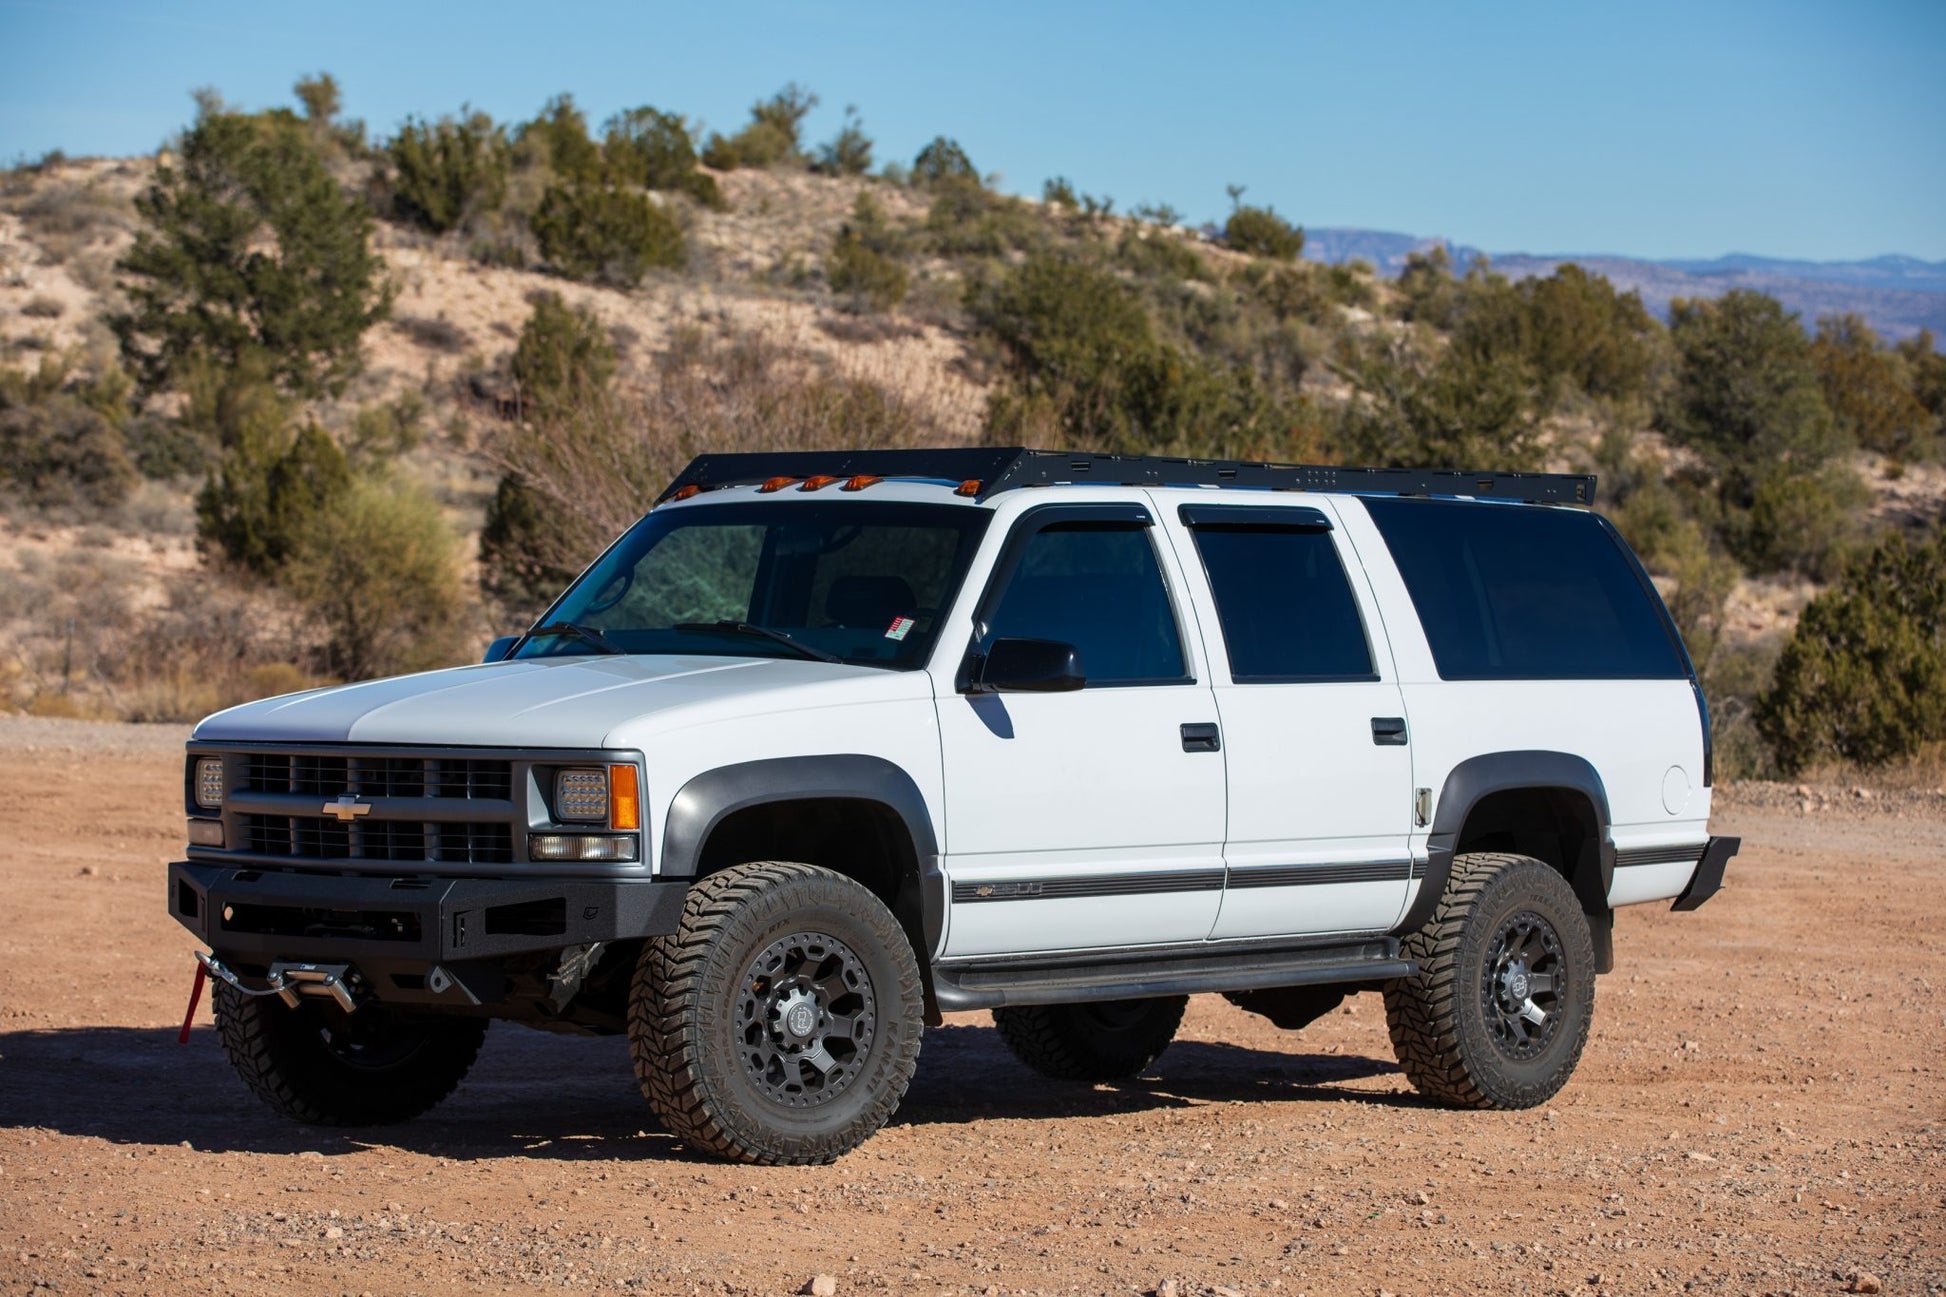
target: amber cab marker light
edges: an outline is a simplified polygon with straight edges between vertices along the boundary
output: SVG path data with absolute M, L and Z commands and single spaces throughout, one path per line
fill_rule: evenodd
M 815 475 L 805 479 L 799 490 L 808 492 L 819 490 L 840 480 L 839 476 L 829 475 Z
M 955 494 L 968 497 L 977 496 L 982 488 L 982 481 L 978 479 L 968 479 L 961 482 L 955 490 Z
M 635 830 L 640 828 L 640 805 L 636 767 L 628 764 L 616 764 L 609 767 L 609 785 L 610 828 L 617 830 Z
M 692 483 L 681 488 L 672 494 L 670 498 L 672 502 L 680 501 L 688 499 L 699 493 L 702 489 L 701 485 Z
M 855 475 L 847 480 L 841 490 L 849 492 L 862 490 L 884 480 L 882 476 L 872 475 Z
M 759 488 L 759 493 L 773 493 L 791 485 L 800 479 L 787 476 L 777 476 L 767 479 Z

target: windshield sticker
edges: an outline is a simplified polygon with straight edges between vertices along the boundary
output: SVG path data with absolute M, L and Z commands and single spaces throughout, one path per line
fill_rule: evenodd
M 902 616 L 894 617 L 883 638 L 901 642 L 916 625 L 914 618 Z

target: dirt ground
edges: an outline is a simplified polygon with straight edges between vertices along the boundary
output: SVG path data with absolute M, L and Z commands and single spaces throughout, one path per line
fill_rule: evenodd
M 497 1025 L 471 1078 L 431 1117 L 404 1127 L 337 1133 L 297 1129 L 263 1110 L 226 1066 L 202 1008 L 188 1047 L 174 1043 L 191 975 L 190 938 L 165 916 L 161 878 L 180 838 L 180 729 L 0 719 L 6 922 L 0 929 L 0 1292 L 436 1293 L 600 1289 L 661 1293 L 790 1293 L 827 1274 L 839 1293 L 1463 1293 L 1946 1292 L 1946 794 L 1757 787 L 1720 795 L 1717 828 L 1746 838 L 1726 891 L 1694 915 L 1639 906 L 1618 919 L 1618 971 L 1600 982 L 1594 1030 L 1576 1079 L 1545 1109 L 1515 1114 L 1445 1112 L 1417 1102 L 1393 1064 L 1375 995 L 1293 1036 L 1204 996 L 1151 1074 L 1127 1085 L 1079 1088 L 1044 1081 L 1011 1060 L 984 1015 L 961 1015 L 927 1036 L 917 1078 L 893 1125 L 832 1168 L 771 1170 L 695 1161 L 657 1128 L 636 1092 L 621 1041 L 567 1039 Z

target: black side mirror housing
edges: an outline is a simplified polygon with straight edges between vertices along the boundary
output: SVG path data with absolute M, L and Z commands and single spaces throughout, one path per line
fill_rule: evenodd
M 1081 689 L 1087 683 L 1078 648 L 1070 644 L 1046 640 L 1018 638 L 1001 638 L 992 643 L 983 659 L 979 659 L 971 675 L 969 692 L 1063 692 Z
M 497 637 L 490 643 L 482 659 L 482 663 L 492 663 L 505 660 L 514 647 L 522 637 L 515 635 Z

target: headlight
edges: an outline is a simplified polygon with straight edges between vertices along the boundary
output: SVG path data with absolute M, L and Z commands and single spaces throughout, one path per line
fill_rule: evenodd
M 529 858 L 539 861 L 589 861 L 598 862 L 631 861 L 635 859 L 635 839 L 632 835 L 537 834 L 528 838 Z
M 572 768 L 559 771 L 556 778 L 555 812 L 558 818 L 565 821 L 605 822 L 608 818 L 608 774 L 603 768 Z
M 195 800 L 198 807 L 217 811 L 222 806 L 224 794 L 224 764 L 221 758 L 206 758 L 197 759 L 195 767 Z

